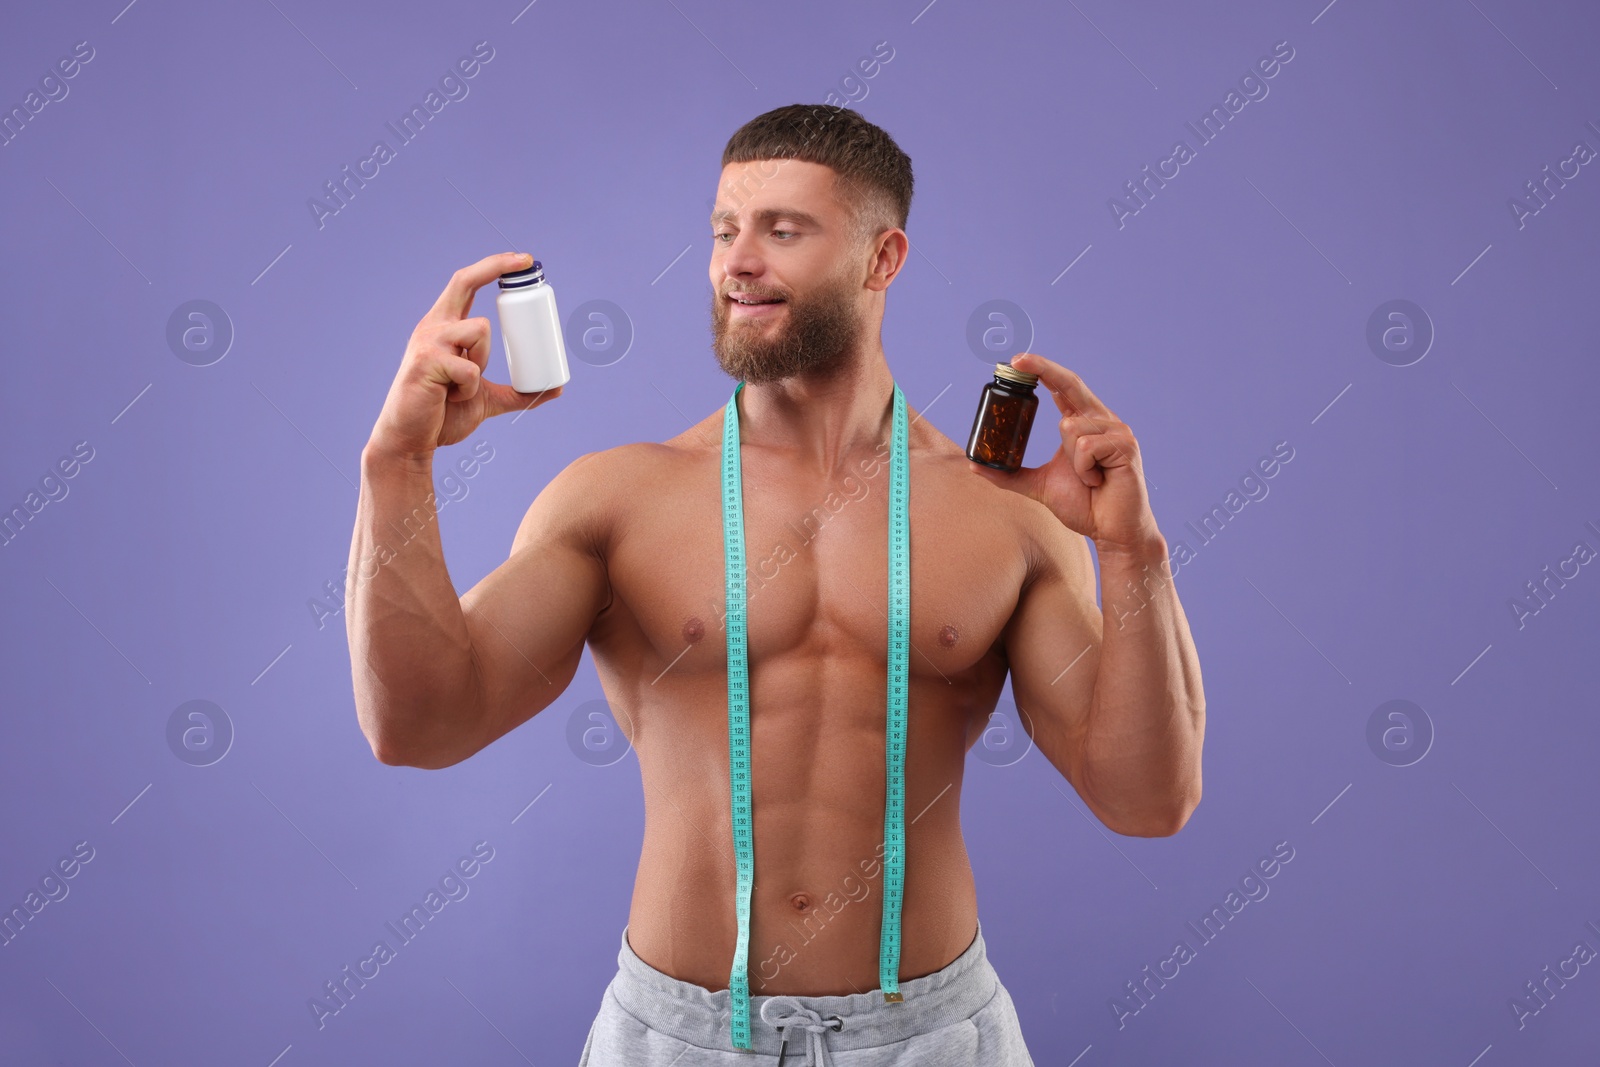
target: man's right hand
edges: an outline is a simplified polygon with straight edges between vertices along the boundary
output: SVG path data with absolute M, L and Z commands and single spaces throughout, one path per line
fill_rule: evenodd
M 367 446 L 369 450 L 417 461 L 427 460 L 436 448 L 464 440 L 488 417 L 537 406 L 562 393 L 561 386 L 535 393 L 520 393 L 508 385 L 484 379 L 491 346 L 491 327 L 487 317 L 466 318 L 478 289 L 504 274 L 530 266 L 532 258 L 523 252 L 492 255 L 455 272 L 436 302 L 414 330 Z

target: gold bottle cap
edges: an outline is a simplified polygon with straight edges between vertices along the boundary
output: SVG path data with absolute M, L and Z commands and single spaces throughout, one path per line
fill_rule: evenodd
M 996 376 L 1018 383 L 1031 386 L 1037 383 L 1039 375 L 1017 369 L 1006 363 L 995 363 L 995 369 Z

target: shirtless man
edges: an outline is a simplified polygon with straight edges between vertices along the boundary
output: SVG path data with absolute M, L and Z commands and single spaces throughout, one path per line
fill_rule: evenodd
M 878 992 L 884 840 L 889 487 L 893 381 L 880 340 L 887 290 L 906 261 L 911 162 L 885 133 L 852 110 L 790 105 L 747 122 L 727 144 L 711 226 L 712 347 L 723 370 L 745 385 L 738 396 L 746 548 L 755 876 L 747 952 L 753 1049 L 823 1063 L 824 1049 L 875 1049 L 852 1063 L 898 1063 L 938 1048 L 941 1063 L 1030 1064 L 1010 998 L 983 956 L 975 889 L 958 815 L 965 756 L 986 727 L 1007 674 L 1031 741 L 1109 829 L 1128 836 L 1175 834 L 1200 800 L 1204 702 L 1199 664 L 1147 497 L 1136 438 L 1072 371 L 1032 353 L 1011 362 L 1041 377 L 1061 415 L 1035 426 L 1062 439 L 1049 463 L 1008 475 L 982 467 L 912 408 L 909 415 L 910 631 L 900 1003 Z M 668 441 L 624 444 L 575 458 L 536 497 L 516 533 L 508 560 L 457 599 L 433 517 L 431 456 L 495 415 L 538 406 L 563 393 L 522 394 L 485 378 L 492 339 L 487 317 L 468 317 L 477 289 L 532 260 L 505 252 L 458 270 L 414 332 L 363 456 L 346 617 L 359 722 L 383 763 L 437 769 L 465 760 L 559 699 L 588 644 L 608 702 L 639 760 L 647 809 L 643 845 L 615 978 L 606 991 L 581 1062 L 636 1065 L 752 1063 L 729 1042 L 730 968 L 737 938 L 729 776 L 728 661 L 721 482 L 723 406 Z M 397 553 L 385 545 L 401 527 L 420 528 Z M 1096 564 L 1107 612 L 1096 606 Z

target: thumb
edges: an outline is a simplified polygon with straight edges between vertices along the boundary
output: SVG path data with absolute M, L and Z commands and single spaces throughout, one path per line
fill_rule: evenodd
M 518 392 L 508 384 L 489 381 L 485 378 L 480 384 L 485 393 L 485 419 L 510 412 L 528 410 L 562 394 L 561 386 L 537 392 Z

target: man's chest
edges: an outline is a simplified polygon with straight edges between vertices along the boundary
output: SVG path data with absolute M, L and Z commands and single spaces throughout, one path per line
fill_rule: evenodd
M 787 656 L 870 658 L 886 667 L 889 617 L 889 472 L 886 462 L 873 474 L 853 474 L 819 486 L 754 480 L 746 471 L 743 511 L 748 652 L 753 666 Z M 919 477 L 914 465 L 909 496 L 910 668 L 913 677 L 949 678 L 970 670 L 991 653 L 1015 606 L 1026 569 L 1020 536 L 1012 520 L 974 505 L 979 495 L 952 490 L 948 478 Z M 667 488 L 620 531 L 607 560 L 614 595 L 636 625 L 635 635 L 667 662 L 684 655 L 676 671 L 719 673 L 727 671 L 724 515 L 719 482 L 703 477 Z

